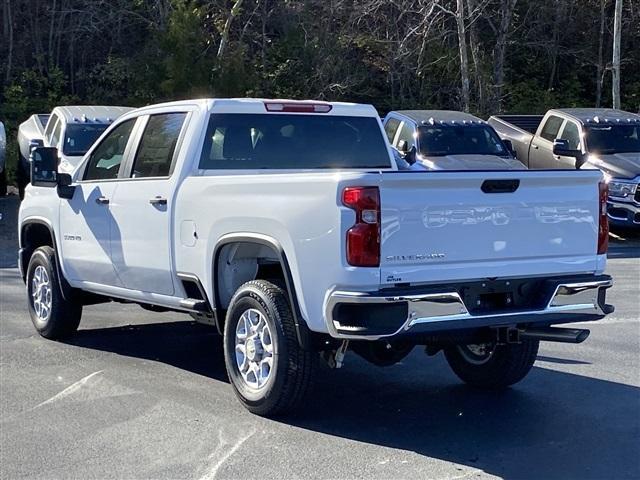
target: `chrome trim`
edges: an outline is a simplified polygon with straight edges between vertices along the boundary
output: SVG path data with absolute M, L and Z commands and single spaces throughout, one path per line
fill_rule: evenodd
M 325 305 L 325 317 L 330 335 L 336 338 L 375 340 L 396 335 L 417 325 L 427 323 L 489 318 L 497 318 L 510 316 L 541 315 L 557 313 L 584 313 L 606 315 L 598 303 L 598 294 L 600 289 L 612 287 L 613 283 L 612 279 L 589 282 L 563 283 L 557 285 L 549 301 L 544 309 L 502 313 L 486 315 L 472 315 L 468 310 L 459 294 L 455 291 L 399 296 L 388 296 L 367 292 L 342 291 L 338 290 L 331 293 Z M 407 319 L 399 329 L 392 334 L 382 335 L 362 335 L 341 333 L 337 330 L 357 330 L 348 326 L 342 327 L 333 317 L 332 312 L 337 304 L 346 303 L 369 304 L 399 303 L 407 302 L 409 307 Z

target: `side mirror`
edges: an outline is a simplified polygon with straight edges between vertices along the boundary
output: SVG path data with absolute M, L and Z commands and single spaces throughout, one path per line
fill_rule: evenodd
M 400 153 L 404 155 L 409 151 L 408 143 L 404 140 L 400 140 L 398 143 L 398 147 L 397 148 Z
M 417 151 L 415 146 L 412 146 L 405 154 L 404 158 L 406 162 L 410 165 L 413 165 L 417 160 L 416 155 Z
M 562 139 L 556 139 L 553 144 L 553 154 L 558 156 L 573 157 L 575 158 L 575 168 L 579 170 L 585 161 L 585 157 L 583 153 L 579 150 L 569 148 L 569 141 Z
M 517 155 L 515 149 L 514 149 L 512 141 L 507 139 L 502 140 L 502 141 L 505 146 L 510 154 L 515 158 L 517 158 Z
M 50 187 L 55 187 L 58 183 L 58 164 L 59 160 L 57 147 L 35 147 L 31 152 L 30 158 L 31 162 L 31 184 L 35 186 Z

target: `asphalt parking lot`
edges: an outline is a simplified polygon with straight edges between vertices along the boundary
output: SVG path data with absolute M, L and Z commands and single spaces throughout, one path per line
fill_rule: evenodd
M 423 478 L 640 479 L 640 233 L 613 232 L 608 271 L 617 282 L 608 295 L 617 311 L 602 322 L 589 325 L 592 335 L 583 345 L 543 343 L 535 368 L 523 382 L 502 393 L 477 392 L 462 385 L 448 368 L 441 354 L 429 359 L 418 348 L 402 363 L 382 370 L 348 354 L 343 370 L 323 370 L 306 413 L 277 421 L 259 418 L 246 412 L 234 398 L 223 368 L 220 339 L 209 330 L 178 314 L 154 314 L 133 306 L 114 304 L 86 307 L 78 336 L 66 343 L 49 342 L 35 334 L 26 309 L 24 287 L 15 266 L 15 198 L 0 200 L 0 478 L 290 478 Z

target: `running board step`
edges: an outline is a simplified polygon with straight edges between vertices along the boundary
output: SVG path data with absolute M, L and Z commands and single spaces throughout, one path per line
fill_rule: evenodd
M 213 313 L 207 301 L 203 300 L 190 298 L 186 298 L 179 301 L 180 307 L 181 307 L 191 311 L 205 313 Z

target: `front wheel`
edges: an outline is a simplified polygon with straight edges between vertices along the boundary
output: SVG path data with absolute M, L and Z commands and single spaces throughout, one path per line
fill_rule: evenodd
M 299 406 L 310 389 L 318 357 L 315 352 L 301 348 L 298 342 L 292 312 L 285 291 L 273 283 L 263 280 L 254 280 L 243 285 L 237 290 L 229 305 L 224 328 L 224 351 L 226 368 L 232 386 L 237 397 L 248 410 L 258 415 L 269 416 L 286 413 Z
M 539 341 L 526 339 L 516 344 L 497 344 L 493 343 L 466 345 L 456 345 L 445 350 L 445 356 L 451 368 L 458 377 L 465 382 L 476 387 L 492 389 L 498 389 L 507 387 L 520 381 L 529 373 L 537 357 Z
M 82 305 L 77 302 L 68 301 L 62 296 L 56 263 L 55 252 L 50 246 L 43 246 L 35 250 L 32 255 L 28 266 L 26 279 L 27 287 L 29 310 L 32 322 L 40 335 L 49 339 L 62 339 L 75 333 L 79 325 L 82 313 Z

